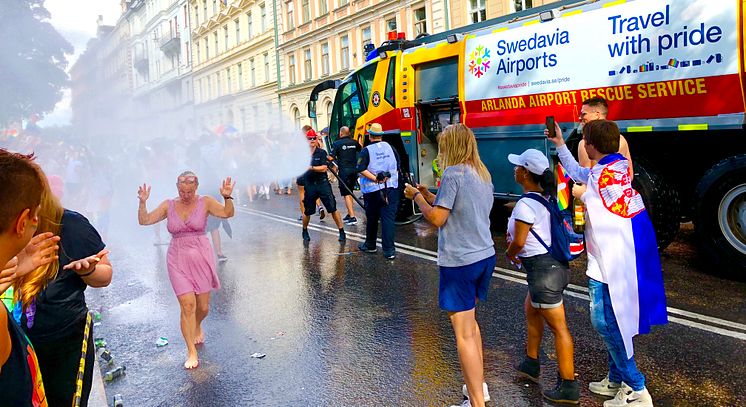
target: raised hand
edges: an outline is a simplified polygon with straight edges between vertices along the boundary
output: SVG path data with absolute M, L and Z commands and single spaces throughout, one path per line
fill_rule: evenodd
M 0 269 L 0 286 L 11 283 L 15 280 L 17 272 L 18 258 L 14 257 Z
M 227 177 L 226 179 L 222 181 L 221 187 L 220 189 L 220 193 L 224 198 L 226 197 L 230 197 L 235 186 L 235 181 L 232 181 L 231 177 Z
M 544 130 L 544 133 L 547 138 L 558 147 L 563 145 L 565 144 L 561 129 L 558 123 L 556 121 L 555 124 L 555 137 L 551 138 L 549 135 L 549 130 L 547 129 Z
M 151 187 L 144 183 L 143 185 L 138 187 L 138 197 L 140 201 L 140 202 L 145 203 L 149 197 L 151 189 Z
M 423 195 L 427 192 L 429 192 L 428 186 L 423 184 L 417 184 L 416 187 Z
M 85 258 L 73 261 L 68 264 L 63 268 L 66 270 L 72 270 L 79 274 L 84 274 L 89 273 L 94 270 L 96 266 L 101 260 L 101 258 L 109 253 L 109 250 L 105 249 L 94 255 Z
M 16 277 L 20 277 L 42 266 L 49 264 L 58 259 L 57 253 L 59 248 L 58 243 L 61 237 L 53 235 L 51 232 L 45 232 L 32 238 L 25 248 L 18 255 L 18 265 L 16 273 Z

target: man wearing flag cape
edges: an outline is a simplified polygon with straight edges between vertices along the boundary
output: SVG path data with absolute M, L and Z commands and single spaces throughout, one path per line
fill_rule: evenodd
M 603 407 L 630 406 L 653 406 L 652 398 L 645 387 L 645 378 L 639 371 L 634 360 L 633 337 L 638 334 L 649 333 L 651 325 L 667 323 L 666 303 L 660 263 L 654 230 L 639 193 L 632 188 L 628 161 L 619 151 L 620 133 L 617 124 L 608 120 L 595 120 L 583 126 L 583 138 L 589 159 L 599 162 L 590 169 L 581 167 L 565 145 L 560 128 L 556 125 L 555 137 L 549 139 L 554 143 L 563 166 L 576 183 L 572 193 L 586 204 L 587 211 L 585 235 L 587 248 L 591 322 L 606 344 L 608 352 L 609 375 L 601 381 L 588 384 L 593 393 L 616 397 L 605 402 Z

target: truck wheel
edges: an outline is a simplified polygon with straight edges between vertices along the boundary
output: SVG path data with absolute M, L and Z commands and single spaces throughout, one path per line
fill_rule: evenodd
M 667 187 L 663 180 L 651 166 L 642 160 L 634 160 L 634 170 L 633 187 L 641 194 L 645 205 L 654 227 L 659 251 L 664 250 L 675 238 L 680 228 L 680 200 L 678 194 L 674 189 Z
M 696 189 L 695 220 L 696 232 L 704 254 L 717 265 L 720 271 L 742 278 L 746 277 L 746 155 L 740 155 L 721 161 L 706 172 Z

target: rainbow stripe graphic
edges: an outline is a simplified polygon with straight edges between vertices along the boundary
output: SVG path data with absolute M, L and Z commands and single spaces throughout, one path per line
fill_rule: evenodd
M 679 65 L 679 61 L 677 59 L 673 58 L 668 61 L 668 65 L 672 67 L 677 68 Z
M 569 208 L 570 202 L 570 196 L 569 183 L 570 177 L 566 173 L 562 165 L 558 163 L 556 172 L 557 180 L 557 198 L 559 209 L 562 210 Z

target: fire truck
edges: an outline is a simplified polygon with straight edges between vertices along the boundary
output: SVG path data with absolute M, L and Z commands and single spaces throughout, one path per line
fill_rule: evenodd
M 568 137 L 577 126 L 582 101 L 597 96 L 607 99 L 610 119 L 616 121 L 628 141 L 634 164 L 634 186 L 642 195 L 653 221 L 661 250 L 673 240 L 682 222 L 693 222 L 697 238 L 711 270 L 746 278 L 746 141 L 745 0 L 585 0 L 566 0 L 434 35 L 423 35 L 408 41 L 402 33 L 392 33 L 387 41 L 369 52 L 366 62 L 343 79 L 320 82 L 310 95 L 309 117 L 315 118 L 315 102 L 322 91 L 336 89 L 329 130 L 333 140 L 341 126 L 348 126 L 359 141 L 364 142 L 368 124 L 378 122 L 385 129 L 385 138 L 402 156 L 403 172 L 412 174 L 417 182 L 431 186 L 437 185 L 437 173 L 433 168 L 437 152 L 436 136 L 447 124 L 464 123 L 474 131 L 482 158 L 492 174 L 496 200 L 516 200 L 521 194 L 506 156 L 532 147 L 557 157 L 543 133 L 546 116 L 553 116 Z M 576 151 L 577 138 L 567 142 Z

